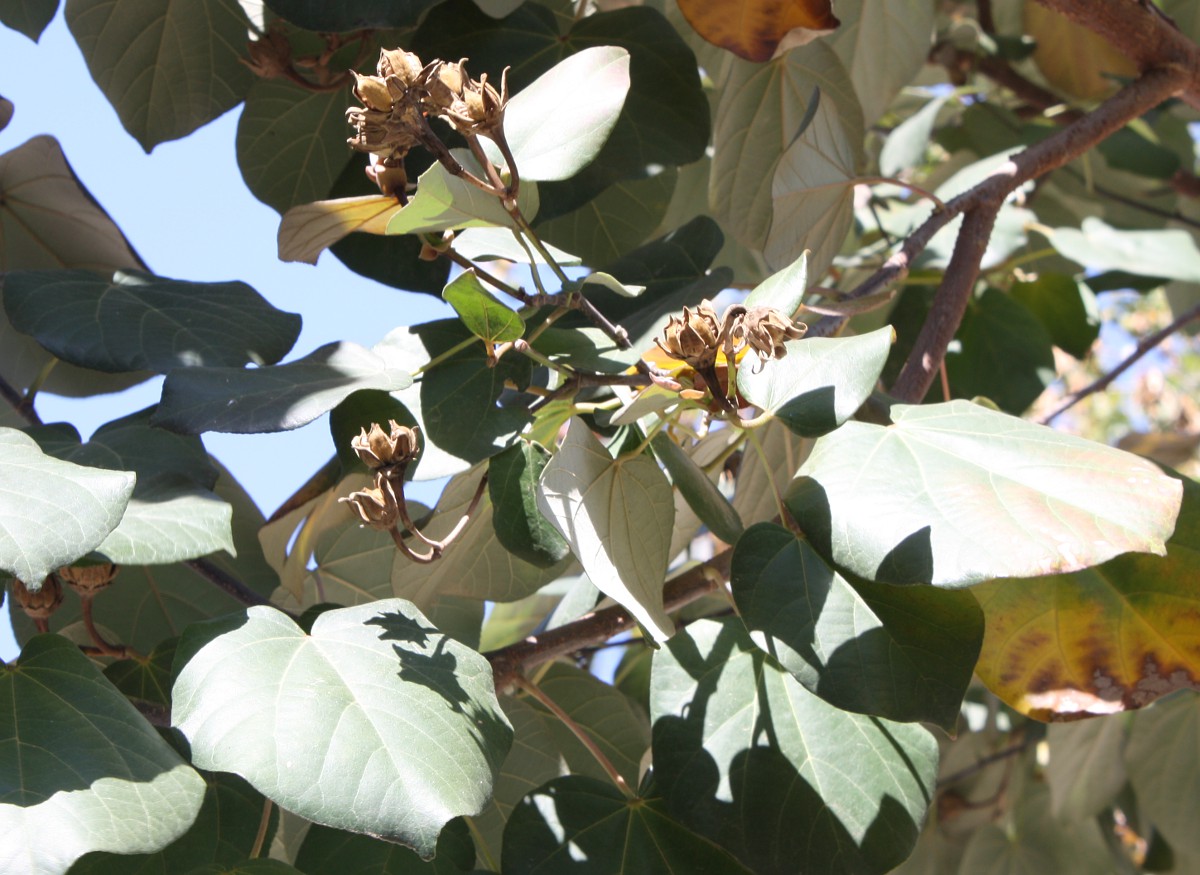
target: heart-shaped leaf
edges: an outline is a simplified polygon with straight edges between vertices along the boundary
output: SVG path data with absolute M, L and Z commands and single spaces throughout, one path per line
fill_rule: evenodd
M 153 370 L 162 374 L 175 367 L 260 365 L 278 362 L 291 348 L 301 330 L 301 316 L 276 309 L 245 283 L 191 283 L 120 271 L 110 279 L 85 271 L 13 271 L 4 276 L 4 307 L 15 328 L 36 338 L 41 345 L 66 362 L 103 371 Z
M 0 11 L 0 23 L 23 34 L 36 42 L 40 37 L 45 28 L 53 18 L 58 6 L 58 0 L 21 0 L 18 2 L 5 4 Z M 1 112 L 0 120 L 6 121 Z M 5 125 L 0 124 L 0 129 Z
M 785 344 L 786 356 L 767 361 L 758 366 L 750 359 L 744 361 L 737 374 L 738 391 L 748 401 L 771 413 L 796 433 L 805 437 L 815 437 L 828 433 L 849 419 L 869 397 L 887 360 L 893 337 L 892 327 L 886 326 L 868 334 L 845 338 L 814 338 L 789 341 Z
M 201 767 L 237 773 L 284 808 L 326 826 L 369 834 L 410 845 L 425 859 L 432 857 L 441 827 L 454 816 L 477 814 L 489 799 L 493 777 L 511 742 L 512 731 L 495 698 L 490 665 L 478 654 L 438 632 L 410 603 L 393 599 L 321 613 L 308 636 L 284 614 L 268 607 L 250 608 L 245 615 L 211 622 L 194 636 L 208 639 L 181 668 L 174 687 L 172 721 L 190 741 L 193 760 Z M 181 656 L 195 649 L 190 630 L 181 643 Z
M 400 390 L 413 384 L 409 373 L 393 367 L 376 354 L 354 343 L 338 342 L 325 345 L 303 358 L 286 364 L 259 368 L 179 368 L 169 373 L 163 387 L 162 399 L 151 424 L 190 435 L 211 431 L 245 434 L 289 430 L 305 425 L 336 406 L 351 393 L 363 389 Z
M 455 310 L 461 320 L 471 332 L 488 344 L 502 343 L 520 338 L 524 332 L 524 321 L 518 313 L 503 304 L 482 285 L 472 268 L 458 275 L 444 290 L 442 296 Z
M 935 739 L 924 727 L 847 713 L 814 696 L 753 644 L 737 617 L 694 622 L 654 655 L 651 695 L 655 780 L 672 814 L 696 832 L 718 841 L 758 873 L 884 873 L 903 861 L 911 850 L 933 795 L 939 753 Z
M 542 474 L 539 507 L 566 539 L 592 582 L 603 592 L 624 606 L 660 642 L 674 634 L 674 624 L 662 608 L 662 587 L 667 568 L 674 513 L 673 490 L 658 465 L 644 454 L 615 460 L 581 420 L 575 416 L 557 453 Z
M 889 427 L 851 421 L 819 440 L 786 497 L 787 505 L 815 547 L 835 564 L 868 579 L 897 583 L 925 582 L 953 588 L 997 577 L 1027 577 L 1084 569 L 1128 551 L 1163 553 L 1181 504 L 1181 485 L 1148 462 L 1133 455 L 1040 426 L 964 401 L 922 406 L 894 405 Z
M 0 666 L 0 773 L 6 777 L 0 809 L 0 871 L 16 873 L 65 873 L 76 859 L 91 850 L 131 854 L 156 852 L 188 830 L 200 810 L 206 789 L 203 779 L 167 744 L 128 701 L 71 642 L 57 635 L 40 635 L 28 643 L 16 663 Z
M 971 594 L 920 586 L 899 587 L 885 584 L 851 583 L 831 569 L 810 546 L 782 527 L 765 522 L 751 527 L 738 542 L 732 561 L 731 583 L 735 600 L 753 640 L 812 692 L 838 708 L 903 721 L 928 721 L 952 731 L 957 722 L 961 703 L 975 665 L 983 635 L 983 616 Z
M 316 264 L 320 253 L 355 231 L 380 235 L 385 234 L 389 222 L 403 208 L 396 198 L 380 195 L 366 195 L 313 202 L 293 207 L 284 214 L 278 232 L 278 257 L 283 261 Z
M 94 549 L 117 527 L 129 503 L 136 475 L 123 471 L 107 471 L 68 463 L 43 454 L 33 439 L 17 430 L 0 427 L 0 567 L 20 579 L 32 590 L 39 590 L 43 580 L 53 569 L 69 564 Z
M 440 163 L 435 162 L 418 179 L 417 191 L 407 204 L 389 218 L 385 231 L 389 235 L 441 231 L 452 229 L 487 226 L 513 227 L 513 220 L 503 207 L 499 196 L 485 191 L 455 175 L 450 174 Z M 528 184 L 521 183 L 517 203 L 526 220 L 533 220 L 539 205 L 536 183 L 530 180 Z M 475 157 L 465 150 L 452 150 L 452 154 L 468 170 L 479 176 L 482 172 Z
M 515 875 L 533 875 L 540 872 L 645 873 L 703 872 L 707 875 L 750 875 L 748 871 L 721 847 L 670 818 L 661 799 L 628 798 L 610 783 L 579 775 L 570 775 L 552 780 L 527 796 L 513 813 L 504 832 L 503 871 Z M 587 866 L 580 866 L 581 856 Z

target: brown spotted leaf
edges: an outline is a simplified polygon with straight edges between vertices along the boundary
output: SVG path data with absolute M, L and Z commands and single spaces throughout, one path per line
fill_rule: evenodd
M 793 30 L 812 31 L 828 31 L 838 27 L 839 21 L 833 14 L 830 0 L 678 0 L 679 6 L 692 28 L 705 40 L 750 61 L 762 62 L 771 59 L 781 41 Z
M 986 633 L 976 673 L 994 693 L 1023 713 L 1042 720 L 1066 720 L 1139 708 L 1170 692 L 1183 688 L 1200 689 L 1200 593 L 1193 583 L 1200 578 L 1200 486 L 1185 480 L 1183 504 L 1174 535 L 1168 540 L 1166 557 L 1128 553 L 1096 567 L 1069 574 L 1026 580 L 996 580 L 973 588 L 985 613 Z

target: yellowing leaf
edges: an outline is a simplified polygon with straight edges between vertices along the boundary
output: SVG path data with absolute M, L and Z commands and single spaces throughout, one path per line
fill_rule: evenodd
M 1131 78 L 1137 75 L 1136 66 L 1103 37 L 1088 28 L 1069 19 L 1061 13 L 1036 3 L 1026 3 L 1024 9 L 1024 27 L 1037 40 L 1037 48 L 1033 57 L 1040 71 L 1054 87 L 1070 96 L 1085 100 L 1103 98 L 1117 89 L 1120 77 Z
M 839 22 L 832 12 L 830 0 L 694 0 L 679 0 L 679 7 L 694 30 L 707 41 L 750 61 L 762 62 L 770 59 L 785 36 L 797 28 L 809 31 L 827 31 L 837 27 Z
M 1200 687 L 1200 595 L 1193 583 L 1200 578 L 1200 487 L 1186 482 L 1183 507 L 1165 557 L 1137 554 L 1122 555 L 1102 565 L 1072 574 L 1026 580 L 997 580 L 973 588 L 986 616 L 986 632 L 977 672 L 991 690 L 1022 713 L 1043 720 L 1066 720 L 1139 708 L 1176 689 Z
M 384 235 L 389 220 L 403 208 L 395 198 L 381 195 L 366 196 L 319 201 L 292 208 L 284 214 L 278 233 L 278 257 L 284 261 L 295 261 L 315 264 L 320 253 L 354 231 Z
M 673 622 L 663 609 L 662 588 L 667 567 L 674 516 L 673 490 L 659 466 L 643 453 L 630 458 L 614 459 L 579 418 L 572 419 L 561 447 L 542 474 L 539 507 L 569 543 L 590 579 L 600 590 L 624 606 L 658 642 L 674 634 Z

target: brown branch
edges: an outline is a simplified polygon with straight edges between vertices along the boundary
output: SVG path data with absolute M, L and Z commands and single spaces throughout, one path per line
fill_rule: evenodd
M 32 425 L 43 425 L 42 420 L 27 398 L 1 376 L 0 377 L 0 398 L 11 406 L 15 412 Z
M 270 601 L 251 589 L 238 579 L 229 574 L 206 558 L 200 558 L 187 561 L 183 563 L 209 582 L 214 584 L 238 601 L 248 606 L 263 605 L 269 605 Z
M 1179 316 L 1164 328 L 1142 339 L 1133 352 L 1116 367 L 1090 384 L 1071 395 L 1064 403 L 1041 420 L 1041 424 L 1047 424 L 1086 397 L 1104 389 L 1135 363 L 1187 323 L 1200 317 L 1200 305 L 1196 305 Z
M 517 677 L 527 669 L 575 652 L 582 648 L 602 643 L 620 633 L 632 629 L 636 622 L 627 610 L 618 605 L 587 614 L 575 621 L 486 654 L 492 664 L 497 692 L 506 692 L 518 684 Z M 667 582 L 664 588 L 664 608 L 668 611 L 676 610 L 720 588 L 728 578 L 732 549 L 727 549 L 705 563 L 693 567 Z

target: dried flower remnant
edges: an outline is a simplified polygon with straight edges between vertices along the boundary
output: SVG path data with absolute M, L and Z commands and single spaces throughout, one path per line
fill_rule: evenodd
M 803 323 L 796 323 L 778 310 L 768 307 L 755 307 L 748 310 L 742 317 L 737 330 L 747 346 L 759 357 L 760 362 L 764 363 L 769 359 L 782 359 L 786 354 L 785 341 L 804 338 L 808 326 Z
M 52 574 L 44 579 L 40 589 L 35 592 L 29 589 L 23 581 L 14 578 L 13 587 L 13 599 L 34 622 L 40 632 L 49 632 L 48 621 L 63 602 L 64 595 L 62 587 L 57 578 Z
M 364 524 L 379 530 L 393 530 L 400 519 L 400 511 L 397 497 L 389 479 L 381 474 L 376 476 L 374 486 L 351 493 L 348 497 L 341 497 L 338 501 L 350 504 L 358 514 Z
M 411 428 L 401 425 L 394 420 L 389 420 L 390 432 L 385 432 L 378 423 L 372 423 L 370 430 L 360 429 L 360 435 L 352 439 L 351 445 L 359 457 L 368 468 L 382 472 L 391 479 L 403 477 L 404 467 L 419 454 L 419 428 L 415 426 Z
M 655 342 L 664 353 L 671 357 L 685 362 L 700 372 L 713 367 L 720 347 L 721 326 L 711 303 L 705 300 L 693 311 L 687 307 L 683 307 L 683 315 L 670 317 L 661 341 L 655 337 Z
M 96 565 L 82 566 L 70 566 L 59 568 L 56 575 L 82 597 L 92 596 L 106 588 L 112 583 L 119 569 L 115 563 L 101 563 Z

